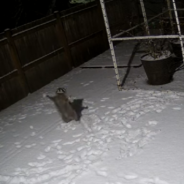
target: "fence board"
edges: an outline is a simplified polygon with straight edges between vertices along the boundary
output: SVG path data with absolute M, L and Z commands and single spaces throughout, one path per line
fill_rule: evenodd
M 114 0 L 116 1 L 111 1 L 108 3 L 106 3 L 106 6 L 108 18 L 111 29 L 112 35 L 116 34 L 117 33 L 121 31 L 119 30 L 126 30 L 129 25 L 130 18 L 132 13 L 130 6 L 130 1 L 124 0 Z
M 64 53 L 60 53 L 47 60 L 43 63 L 41 63 L 36 66 L 25 71 L 26 76 L 28 81 L 31 92 L 35 91 L 40 88 L 49 83 L 53 80 L 63 75 L 68 72 L 68 67 L 64 58 Z
M 55 26 L 53 25 L 49 27 L 48 27 L 28 35 L 15 40 L 15 42 L 22 65 L 23 66 L 31 62 L 36 59 L 48 54 L 48 53 L 52 52 L 57 49 L 61 47 L 63 47 L 62 46 L 58 40 L 55 33 Z
M 91 34 L 92 33 L 97 32 L 95 31 L 100 30 L 100 27 L 97 20 L 97 6 L 94 6 L 96 7 L 89 10 L 91 11 L 79 11 L 78 15 L 74 14 L 67 17 L 63 18 L 63 22 L 66 33 L 66 36 L 69 44 L 72 42 L 76 41 Z
M 22 89 L 21 84 L 19 78 L 19 76 L 16 76 L 0 84 L 0 109 L 3 109 L 7 107 L 16 102 L 24 97 L 25 97 L 24 91 Z
M 28 93 L 29 89 L 25 75 L 22 69 L 21 63 L 20 60 L 13 38 L 11 34 L 11 32 L 8 28 L 5 32 L 6 36 L 8 40 L 8 44 L 9 52 L 12 62 L 13 65 L 16 70 L 17 68 L 17 71 L 19 75 L 18 78 L 19 76 L 19 82 L 21 85 L 22 90 L 24 94 L 25 97 Z
M 96 56 L 102 52 L 102 50 L 103 46 L 104 46 L 102 42 L 101 43 L 102 34 L 98 34 L 96 37 L 88 38 L 90 39 L 83 41 L 85 42 L 81 42 L 74 47 L 71 48 L 72 56 L 73 56 L 74 62 L 78 66 L 82 64 L 86 61 L 87 61 L 91 58 Z
M 0 46 L 0 77 L 4 75 L 5 75 L 15 69 L 14 68 L 14 67 L 11 61 L 11 58 L 9 54 L 9 49 L 7 44 L 5 45 Z

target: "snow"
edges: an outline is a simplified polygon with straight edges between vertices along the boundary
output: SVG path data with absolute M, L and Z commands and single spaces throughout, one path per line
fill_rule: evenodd
M 118 91 L 115 77 L 113 69 L 85 69 L 77 68 L 66 75 L 56 80 L 8 108 L 0 112 L 0 184 L 103 184 L 163 184 L 184 183 L 184 132 L 184 115 L 183 70 L 175 73 L 173 81 L 169 84 L 158 86 L 152 86 L 147 84 L 146 79 L 146 75 L 142 67 L 138 68 L 131 68 L 122 91 Z M 63 123 L 53 103 L 47 98 L 45 98 L 45 94 L 54 94 L 58 87 L 62 87 L 66 88 L 68 93 L 75 99 L 84 99 L 83 105 L 89 108 L 82 111 L 82 116 L 80 122 L 73 121 L 68 123 Z M 121 68 L 120 73 L 122 78 L 127 74 L 127 68 Z
M 162 55 L 157 58 L 152 57 L 151 55 L 147 55 L 142 58 L 142 60 L 149 61 L 155 61 L 169 58 L 171 56 L 171 52 L 169 51 L 165 51 L 160 54 Z

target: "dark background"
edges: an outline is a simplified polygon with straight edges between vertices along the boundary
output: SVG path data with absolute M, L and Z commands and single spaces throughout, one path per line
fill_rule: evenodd
M 71 4 L 70 5 L 69 0 L 4 0 L 2 4 L 1 2 L 0 9 L 0 33 L 4 31 L 7 27 L 11 29 L 25 24 L 40 18 L 47 16 L 51 14 L 55 11 L 59 11 L 66 10 L 75 6 L 79 5 L 81 4 Z M 163 7 L 167 8 L 167 5 L 166 0 L 144 0 L 147 16 L 148 18 L 154 16 L 159 13 L 162 12 Z M 176 0 L 177 7 L 180 8 L 184 8 L 184 0 Z M 135 5 L 133 6 L 139 6 L 140 9 L 140 4 L 139 0 L 126 0 Z M 183 16 L 184 12 L 179 11 L 179 15 Z
M 7 28 L 12 28 L 20 26 L 27 23 L 46 16 L 57 10 L 60 11 L 65 10 L 72 7 L 77 5 L 71 5 L 68 0 L 5 0 L 0 6 L 0 32 L 2 32 Z

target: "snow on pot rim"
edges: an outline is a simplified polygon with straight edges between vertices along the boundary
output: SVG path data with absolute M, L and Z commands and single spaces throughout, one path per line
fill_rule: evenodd
M 141 60 L 148 61 L 156 61 L 166 59 L 172 56 L 170 55 L 173 54 L 169 51 L 165 51 L 163 52 L 162 52 L 161 56 L 157 58 L 152 57 L 150 54 L 146 54 L 141 57 Z

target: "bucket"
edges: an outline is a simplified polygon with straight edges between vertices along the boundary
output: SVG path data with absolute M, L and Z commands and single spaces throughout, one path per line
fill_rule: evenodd
M 170 56 L 167 57 L 167 58 L 155 60 L 148 60 L 144 57 L 149 55 L 147 54 L 141 57 L 141 61 L 145 70 L 146 74 L 147 75 L 149 84 L 154 85 L 159 85 L 166 84 L 172 81 L 173 75 L 175 71 L 176 67 L 175 63 L 172 57 Z

